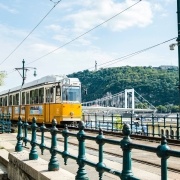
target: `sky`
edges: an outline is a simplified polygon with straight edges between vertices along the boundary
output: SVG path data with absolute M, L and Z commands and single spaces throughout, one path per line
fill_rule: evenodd
M 2 86 L 0 86 L 0 91 L 15 87 L 21 85 L 22 81 L 22 70 L 16 71 L 15 68 L 22 68 L 22 60 L 25 59 L 25 65 L 29 70 L 25 82 L 29 82 L 48 75 L 66 75 L 81 71 L 87 70 L 91 71 L 95 69 L 95 60 L 97 63 L 97 69 L 104 68 L 127 66 L 148 66 L 173 65 L 178 66 L 178 51 L 176 46 L 174 51 L 169 51 L 169 44 L 176 43 L 177 31 L 177 0 L 85 0 L 63 0 L 59 1 L 43 0 L 33 0 L 29 1 L 19 0 L 5 0 L 0 2 L 0 71 L 5 71 L 7 75 Z M 123 57 L 161 43 L 173 39 L 173 40 L 146 51 L 135 56 L 123 59 Z M 33 68 L 37 68 L 37 76 L 33 77 Z M 116 61 L 112 60 L 119 59 Z

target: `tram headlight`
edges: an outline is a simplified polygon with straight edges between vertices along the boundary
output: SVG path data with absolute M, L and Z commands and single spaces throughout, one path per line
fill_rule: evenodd
M 71 118 L 74 114 L 74 112 L 70 112 L 70 113 Z

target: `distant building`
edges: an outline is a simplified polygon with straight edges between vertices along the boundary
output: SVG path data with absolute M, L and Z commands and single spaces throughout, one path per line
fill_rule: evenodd
M 168 65 L 162 65 L 158 67 L 161 69 L 166 70 L 178 70 L 178 66 Z

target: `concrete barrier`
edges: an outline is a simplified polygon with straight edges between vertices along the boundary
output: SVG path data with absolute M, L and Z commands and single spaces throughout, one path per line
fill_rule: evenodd
M 8 178 L 7 171 L 8 161 L 9 163 L 8 156 L 9 152 L 8 151 L 4 149 L 0 149 L 0 180 L 7 180 Z
M 36 160 L 29 160 L 29 152 L 28 152 L 24 150 L 20 152 L 17 152 L 9 153 L 8 175 L 8 178 L 11 180 L 30 180 L 28 179 L 35 180 L 59 180 L 57 179 L 66 180 L 70 180 L 75 179 L 75 175 L 61 168 L 57 171 L 48 171 L 47 166 L 48 168 L 48 162 L 40 158 L 39 158 Z

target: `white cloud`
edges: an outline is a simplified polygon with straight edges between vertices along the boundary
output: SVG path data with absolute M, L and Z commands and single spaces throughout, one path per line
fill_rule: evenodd
M 51 31 L 57 32 L 62 31 L 62 27 L 56 24 L 52 24 L 48 26 L 46 26 L 46 29 L 53 30 Z
M 7 11 L 13 14 L 17 14 L 19 12 L 17 10 L 5 5 L 1 3 L 0 4 L 0 9 Z
M 71 14 L 66 17 L 66 20 L 73 21 L 74 23 L 74 27 L 77 32 L 82 32 L 86 30 L 90 29 L 108 19 L 127 8 L 133 4 L 135 3 L 135 2 L 131 0 L 127 0 L 124 2 L 119 3 L 112 0 L 106 0 L 100 1 L 92 0 L 90 5 L 89 3 L 88 6 L 83 7 L 77 12 Z M 151 7 L 149 2 L 145 1 L 144 2 L 142 1 L 135 6 L 118 16 L 104 25 L 107 28 L 118 31 L 124 29 L 126 29 L 133 26 L 143 27 L 148 25 L 153 22 L 152 21 L 153 16 Z

